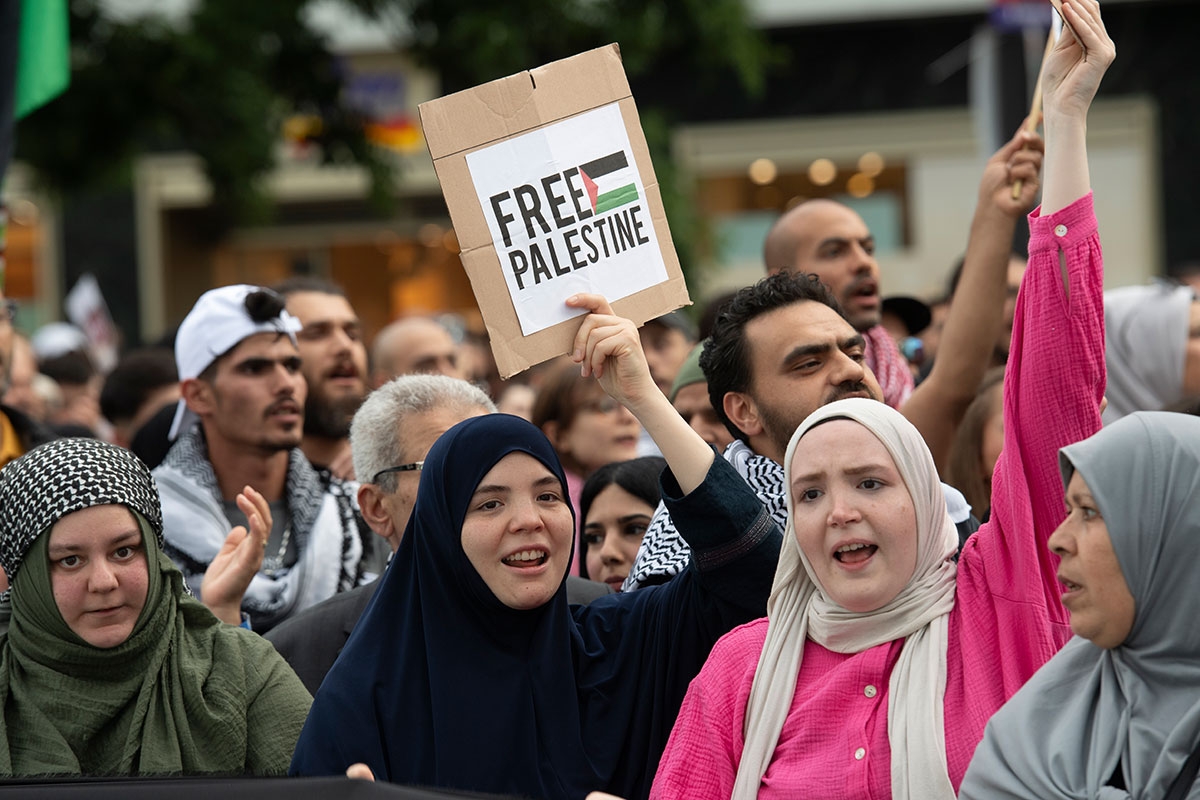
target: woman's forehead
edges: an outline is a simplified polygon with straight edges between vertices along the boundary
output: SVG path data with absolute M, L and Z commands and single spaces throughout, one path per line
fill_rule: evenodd
M 50 547 L 70 545 L 81 546 L 92 543 L 104 543 L 121 538 L 132 533 L 140 534 L 140 528 L 134 515 L 127 507 L 117 504 L 104 504 L 88 507 L 71 512 L 58 519 L 50 529 Z
M 557 475 L 541 461 L 528 453 L 521 451 L 512 451 L 501 457 L 482 477 L 479 485 L 490 484 L 498 482 L 508 484 L 519 478 L 549 476 L 558 481 Z
M 846 418 L 834 418 L 820 422 L 804 433 L 797 443 L 794 461 L 816 462 L 853 460 L 860 457 L 874 456 L 880 452 L 886 455 L 888 462 L 894 461 L 883 442 L 878 435 L 861 422 Z

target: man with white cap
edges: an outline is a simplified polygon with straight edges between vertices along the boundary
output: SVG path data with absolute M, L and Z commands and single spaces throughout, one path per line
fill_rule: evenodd
M 182 394 L 170 435 L 176 442 L 154 474 L 162 497 L 166 551 L 182 569 L 194 593 L 201 594 L 201 579 L 220 552 L 230 527 L 247 522 L 236 500 L 246 485 L 258 490 L 269 504 L 272 521 L 260 567 L 247 586 L 240 606 L 255 631 L 264 632 L 292 614 L 363 582 L 362 545 L 357 524 L 353 489 L 336 478 L 324 485 L 300 450 L 306 389 L 296 337 L 301 324 L 284 309 L 284 300 L 270 290 L 245 284 L 218 288 L 203 294 L 180 326 L 175 347 Z

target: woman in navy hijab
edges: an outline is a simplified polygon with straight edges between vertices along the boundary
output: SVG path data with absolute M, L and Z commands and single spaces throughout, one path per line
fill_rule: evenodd
M 378 779 L 405 784 L 541 798 L 581 798 L 595 789 L 630 798 L 645 797 L 686 688 L 717 639 L 728 630 L 763 614 L 780 546 L 780 534 L 753 495 L 740 511 L 746 523 L 737 530 L 705 525 L 734 493 L 721 490 L 742 479 L 687 426 L 652 383 L 633 324 L 615 317 L 599 302 L 580 336 L 603 325 L 599 345 L 577 353 L 611 393 L 636 413 L 659 443 L 672 469 L 663 474 L 663 495 L 673 516 L 700 521 L 679 528 L 692 531 L 693 566 L 663 586 L 603 597 L 587 606 L 567 606 L 565 580 L 572 555 L 574 512 L 567 497 L 565 477 L 554 450 L 540 430 L 520 418 L 497 414 L 465 420 L 441 436 L 424 462 L 415 508 L 401 543 L 370 605 L 318 693 L 294 754 L 293 775 L 343 774 L 351 764 L 364 763 Z

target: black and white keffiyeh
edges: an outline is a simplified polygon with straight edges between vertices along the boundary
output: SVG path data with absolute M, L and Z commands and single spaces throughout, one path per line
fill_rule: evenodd
M 145 517 L 162 545 L 163 526 L 160 502 L 155 481 L 146 465 L 129 450 L 91 438 L 62 438 L 37 447 L 6 466 L 0 473 L 0 562 L 12 582 L 29 547 L 37 537 L 66 515 L 88 507 L 111 504 L 123 505 Z
M 285 492 L 298 559 L 294 565 L 270 574 L 258 572 L 244 594 L 242 609 L 250 615 L 253 629 L 264 633 L 281 620 L 320 601 L 365 582 L 362 538 L 358 525 L 353 486 L 334 479 L 326 487 L 298 447 L 290 450 Z M 200 426 L 194 424 L 175 444 L 162 464 L 153 471 L 161 493 L 165 523 L 165 551 L 182 571 L 193 592 L 198 594 L 205 570 L 220 549 L 231 527 L 222 507 L 222 498 Z
M 662 583 L 681 572 L 687 567 L 691 554 L 690 548 L 678 531 L 664 504 L 660 502 L 640 546 L 636 559 L 622 588 L 626 591 Z M 787 515 L 783 466 L 771 459 L 756 453 L 740 440 L 734 440 L 722 454 L 755 492 L 781 530 L 786 522 Z

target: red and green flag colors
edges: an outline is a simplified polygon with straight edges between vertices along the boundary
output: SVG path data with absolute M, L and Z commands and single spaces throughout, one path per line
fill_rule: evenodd
M 632 202 L 638 199 L 635 171 L 630 167 L 626 154 L 622 149 L 610 154 L 581 165 L 579 169 L 583 184 L 591 204 L 593 213 L 597 215 Z

